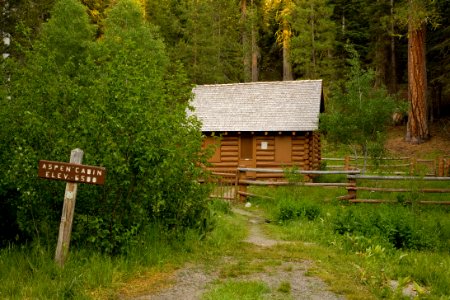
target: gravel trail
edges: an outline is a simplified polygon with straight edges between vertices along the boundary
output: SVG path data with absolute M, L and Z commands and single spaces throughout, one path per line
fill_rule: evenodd
M 345 299 L 343 296 L 335 294 L 328 290 L 327 285 L 320 279 L 306 275 L 308 270 L 312 267 L 312 262 L 308 261 L 295 262 L 289 261 L 281 261 L 275 266 L 271 265 L 269 270 L 239 276 L 232 279 L 238 281 L 259 281 L 263 282 L 270 288 L 271 292 L 266 295 L 265 299 L 306 299 L 329 300 Z M 196 300 L 201 299 L 202 295 L 212 287 L 215 281 L 220 280 L 218 273 L 204 270 L 199 266 L 188 266 L 175 272 L 170 280 L 172 284 L 158 292 L 131 298 L 121 297 L 124 300 Z M 275 240 L 268 237 L 264 234 L 263 227 L 267 221 L 249 210 L 234 208 L 234 213 L 248 217 L 249 234 L 245 241 L 262 248 L 273 247 L 278 244 L 287 242 Z M 289 292 L 280 291 L 280 286 L 288 284 Z M 229 258 L 224 258 L 224 263 L 230 263 Z

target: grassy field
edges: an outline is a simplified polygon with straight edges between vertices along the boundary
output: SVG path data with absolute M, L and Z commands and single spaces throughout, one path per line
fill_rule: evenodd
M 303 187 L 292 187 L 266 191 L 266 195 L 270 195 L 274 200 L 253 199 L 254 204 L 265 211 L 268 216 L 274 221 L 271 229 L 274 234 L 283 240 L 308 242 L 316 245 L 325 252 L 332 253 L 332 259 L 323 259 L 319 251 L 313 254 L 313 259 L 320 262 L 322 271 L 333 273 L 345 273 L 344 278 L 353 277 L 368 288 L 378 298 L 395 298 L 401 296 L 401 289 L 411 286 L 421 297 L 429 299 L 450 299 L 450 220 L 448 207 L 393 204 L 389 205 L 369 205 L 365 204 L 351 205 L 337 202 L 333 200 L 340 192 L 336 189 L 322 189 Z M 264 189 L 257 192 L 264 194 Z M 392 286 L 398 286 L 393 291 Z M 339 282 L 336 286 L 342 286 Z
M 215 215 L 215 228 L 206 238 L 201 239 L 194 233 L 188 234 L 183 241 L 163 240 L 155 228 L 149 228 L 142 238 L 140 245 L 129 250 L 126 255 L 112 257 L 84 250 L 73 249 L 64 270 L 57 267 L 53 261 L 53 250 L 35 244 L 22 247 L 11 247 L 0 251 L 0 299 L 115 299 L 120 295 L 131 298 L 135 295 L 152 292 L 167 283 L 167 279 L 172 272 L 187 263 L 198 264 L 220 271 L 221 279 L 204 294 L 204 299 L 240 299 L 245 294 L 247 299 L 267 299 L 268 287 L 261 282 L 246 282 L 235 280 L 238 275 L 262 271 L 270 262 L 304 260 L 314 262 L 309 274 L 323 279 L 333 291 L 350 299 L 403 299 L 402 290 L 409 288 L 422 299 L 450 299 L 450 221 L 448 208 L 442 207 L 427 207 L 411 205 L 347 205 L 333 200 L 340 190 L 308 187 L 260 188 L 257 192 L 271 196 L 274 200 L 253 198 L 251 208 L 269 220 L 265 230 L 271 237 L 291 243 L 263 250 L 253 248 L 242 242 L 246 234 L 245 220 L 231 212 L 229 204 L 219 200 L 212 202 L 211 208 Z M 290 285 L 286 283 L 277 288 L 289 298 Z M 219 263 L 224 256 L 234 258 L 235 263 L 227 265 Z M 264 263 L 254 264 L 257 257 L 264 258 Z M 241 290 L 240 296 L 236 295 L 236 290 Z
M 199 262 L 213 264 L 216 259 L 228 253 L 234 253 L 245 234 L 245 227 L 242 220 L 229 214 L 229 203 L 215 202 L 211 204 L 211 209 L 215 215 L 215 228 L 206 238 L 202 238 L 195 232 L 187 232 L 183 239 L 168 239 L 161 235 L 159 228 L 149 228 L 141 234 L 139 243 L 131 248 L 124 255 L 112 256 L 104 255 L 88 249 L 81 250 L 73 247 L 68 260 L 63 269 L 59 268 L 54 261 L 54 249 L 50 247 L 44 247 L 36 242 L 30 245 L 12 246 L 0 250 L 0 299 L 115 299 L 120 295 L 130 297 L 144 292 L 150 292 L 157 287 L 170 274 L 176 269 L 188 262 L 195 264 Z

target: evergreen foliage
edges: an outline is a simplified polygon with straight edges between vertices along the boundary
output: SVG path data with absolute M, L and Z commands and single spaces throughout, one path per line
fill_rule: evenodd
M 328 141 L 352 146 L 356 146 L 355 150 L 362 152 L 366 157 L 369 154 L 374 157 L 380 156 L 383 152 L 386 127 L 389 123 L 394 106 L 393 98 L 389 97 L 385 89 L 375 87 L 375 76 L 373 70 L 363 70 L 360 65 L 358 55 L 356 51 L 350 48 L 348 49 L 352 57 L 349 61 L 351 68 L 351 72 L 343 87 L 337 86 L 332 92 L 332 96 L 328 104 L 330 106 L 327 112 L 321 115 L 321 129 L 326 135 Z
M 335 28 L 334 23 L 330 20 L 333 10 L 331 6 L 329 6 L 325 0 L 317 0 L 313 1 L 299 0 L 296 4 L 292 18 L 292 26 L 295 32 L 292 42 L 292 60 L 295 65 L 295 70 L 297 75 L 302 78 L 311 79 L 325 78 L 329 79 L 333 78 L 334 68 L 333 63 L 333 57 L 335 46 Z
M 267 81 L 283 79 L 283 69 L 292 68 L 292 79 L 321 77 L 328 83 L 345 77 L 349 70 L 346 61 L 349 57 L 345 47 L 349 44 L 359 52 L 363 68 L 372 68 L 376 75 L 376 84 L 387 86 L 390 94 L 406 95 L 407 69 L 407 25 L 410 4 L 419 8 L 411 10 L 413 19 L 427 21 L 427 52 L 428 85 L 430 89 L 432 116 L 446 116 L 449 112 L 450 105 L 448 101 L 449 89 L 445 74 L 450 65 L 447 56 L 448 24 L 446 0 L 431 1 L 427 0 L 401 1 L 386 0 L 374 1 L 360 0 L 356 1 L 328 0 L 305 1 L 301 0 L 258 0 L 182 1 L 168 0 L 154 1 L 138 1 L 145 10 L 145 18 L 159 28 L 170 60 L 182 62 L 191 83 L 220 83 L 256 80 Z M 22 57 L 24 50 L 32 48 L 42 23 L 50 17 L 50 9 L 55 1 L 49 0 L 34 2 L 5 0 L 0 24 L 4 34 L 12 34 L 11 46 L 2 48 L 16 58 Z M 109 0 L 79 0 L 88 7 L 90 22 L 97 25 L 96 37 L 101 38 L 108 7 L 116 3 Z
M 184 112 L 190 98 L 191 84 L 239 82 L 249 80 L 249 57 L 258 61 L 259 80 L 283 80 L 283 66 L 291 64 L 294 78 L 324 78 L 325 96 L 332 95 L 322 120 L 328 138 L 359 146 L 363 152 L 379 152 L 391 102 L 386 100 L 383 84 L 388 85 L 390 94 L 404 91 L 407 75 L 407 28 L 409 3 L 419 6 L 413 17 L 427 22 L 428 67 L 428 83 L 434 116 L 443 116 L 449 113 L 448 46 L 448 6 L 445 0 L 384 1 L 300 0 L 246 0 L 247 16 L 243 18 L 242 1 L 233 0 L 181 1 L 172 0 L 148 1 L 72 0 L 66 3 L 54 0 L 32 1 L 4 0 L 1 5 L 0 35 L 11 36 L 11 46 L 2 45 L 2 50 L 11 54 L 9 58 L 1 61 L 0 94 L 0 165 L 0 195 L 2 199 L 2 224 L 11 224 L 2 232 L 16 232 L 19 225 L 23 230 L 18 238 L 47 233 L 48 237 L 56 230 L 61 200 L 55 191 L 61 188 L 60 183 L 42 181 L 35 178 L 35 163 L 42 158 L 67 161 L 71 148 L 79 147 L 86 151 L 86 163 L 106 166 L 108 170 L 107 186 L 103 188 L 82 187 L 78 203 L 81 215 L 75 230 L 95 231 L 97 227 L 106 228 L 108 239 L 114 240 L 112 220 L 124 228 L 141 228 L 126 214 L 149 215 L 153 221 L 167 220 L 173 228 L 194 222 L 174 213 L 176 205 L 187 205 L 181 214 L 199 213 L 203 204 L 197 205 L 173 196 L 176 201 L 162 201 L 177 190 L 184 197 L 200 188 L 189 183 L 202 172 L 194 166 L 200 147 L 199 123 L 185 118 Z M 350 45 L 361 55 L 356 59 L 345 49 Z M 91 208 L 88 199 L 102 199 L 96 208 Z M 178 165 L 180 172 L 165 170 L 165 165 Z M 135 202 L 140 204 L 121 207 L 118 203 Z M 85 242 L 81 234 L 74 233 L 75 238 Z M 175 178 L 170 184 L 162 178 Z M 369 67 L 376 71 L 361 71 Z M 356 63 L 360 64 L 358 73 L 355 68 Z
M 150 21 L 159 26 L 167 44 L 170 45 L 169 54 L 173 61 L 180 61 L 184 66 L 191 81 L 197 84 L 238 82 L 243 80 L 242 59 L 242 47 L 239 32 L 237 28 L 240 16 L 238 4 L 233 0 L 197 1 L 190 0 L 181 2 L 163 1 L 160 5 L 149 1 L 149 7 Z

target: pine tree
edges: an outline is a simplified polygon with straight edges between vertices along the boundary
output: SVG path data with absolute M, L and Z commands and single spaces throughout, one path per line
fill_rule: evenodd
M 441 117 L 450 112 L 450 102 L 445 100 L 450 98 L 450 79 L 448 75 L 450 71 L 450 55 L 448 55 L 450 48 L 450 7 L 447 0 L 435 1 L 437 11 L 439 14 L 439 27 L 430 29 L 427 40 L 428 50 L 427 57 L 429 73 L 428 72 L 430 94 L 433 102 L 430 113 L 432 117 Z M 446 112 L 446 106 L 448 107 Z
M 293 76 L 291 56 L 291 42 L 292 34 L 291 19 L 294 8 L 294 0 L 267 0 L 264 4 L 264 13 L 267 24 L 270 24 L 274 19 L 277 27 L 275 32 L 277 45 L 281 47 L 282 53 L 282 80 L 292 80 Z
M 410 105 L 408 116 L 407 130 L 405 140 L 414 144 L 421 143 L 429 139 L 428 115 L 427 84 L 426 53 L 426 30 L 427 21 L 431 19 L 435 13 L 431 3 L 427 0 L 409 0 L 405 3 L 407 10 L 408 38 L 408 98 Z
M 203 1 L 191 0 L 181 2 L 177 6 L 177 11 L 180 33 L 171 51 L 173 60 L 178 60 L 183 63 L 192 81 L 197 84 L 235 82 L 242 81 L 243 77 L 242 66 L 242 47 L 240 39 L 240 33 L 236 28 L 240 18 L 240 9 L 234 0 Z
M 337 85 L 333 86 L 332 94 L 327 111 L 321 117 L 320 128 L 326 136 L 328 141 L 335 143 L 347 145 L 351 147 L 356 155 L 361 152 L 365 158 L 372 156 L 373 158 L 382 157 L 384 150 L 384 143 L 386 135 L 387 126 L 390 122 L 394 104 L 393 100 L 384 88 L 375 86 L 375 74 L 373 70 L 366 70 L 362 68 L 357 52 L 350 47 L 347 47 L 349 54 L 352 58 L 347 61 L 350 66 L 349 76 L 347 77 L 343 87 Z
M 240 4 L 241 10 L 241 28 L 242 42 L 243 54 L 244 76 L 244 81 L 258 81 L 258 72 L 259 74 L 258 66 L 258 62 L 260 54 L 260 50 L 258 44 L 259 39 L 258 34 L 259 25 L 258 18 L 258 6 L 255 0 L 241 0 Z
M 335 24 L 330 20 L 333 10 L 326 0 L 299 0 L 295 2 L 295 7 L 292 18 L 292 27 L 294 31 L 294 35 L 292 39 L 292 59 L 296 73 L 299 77 L 311 79 L 324 78 L 332 78 L 334 73 L 333 62 L 333 58 L 335 47 Z

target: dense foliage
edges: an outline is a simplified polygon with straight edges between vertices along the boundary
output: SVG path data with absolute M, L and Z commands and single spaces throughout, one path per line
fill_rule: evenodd
M 197 83 L 220 83 L 246 81 L 250 80 L 250 60 L 256 62 L 258 80 L 281 80 L 283 72 L 283 40 L 289 39 L 291 50 L 291 61 L 294 78 L 324 78 L 329 82 L 345 79 L 347 74 L 346 60 L 348 56 L 345 45 L 352 45 L 360 55 L 364 68 L 369 67 L 375 71 L 377 84 L 386 84 L 390 93 L 406 93 L 407 71 L 407 29 L 408 18 L 427 21 L 427 42 L 428 80 L 433 111 L 436 116 L 448 113 L 448 100 L 450 81 L 446 75 L 449 68 L 448 50 L 449 22 L 447 0 L 419 0 L 415 1 L 399 0 L 368 1 L 318 0 L 311 1 L 299 0 L 256 0 L 184 1 L 163 0 L 159 1 L 139 1 L 145 10 L 148 21 L 159 27 L 170 58 L 182 62 L 187 70 L 191 81 Z M 7 49 L 3 48 L 3 52 L 10 52 L 12 57 L 20 57 L 23 49 L 32 47 L 34 38 L 40 30 L 40 25 L 50 17 L 49 11 L 55 0 L 47 0 L 36 3 L 28 1 L 9 1 L 3 1 L 3 14 L 0 23 L 3 31 L 12 36 L 12 45 Z M 107 8 L 112 5 L 111 0 L 81 0 L 87 7 L 92 22 L 98 25 L 97 36 L 102 35 Z M 408 9 L 413 4 L 424 9 Z
M 354 54 L 353 58 L 348 60 L 351 67 L 349 80 L 342 86 L 335 86 L 330 100 L 329 101 L 330 109 L 325 113 L 321 115 L 321 128 L 323 132 L 327 134 L 327 141 L 353 146 L 355 153 L 363 153 L 366 158 L 369 154 L 373 157 L 380 157 L 383 153 L 385 136 L 387 128 L 391 121 L 391 116 L 394 109 L 394 102 L 385 89 L 375 87 L 375 73 L 371 70 L 363 70 L 360 65 L 358 57 L 354 50 L 350 49 L 348 50 Z
M 359 251 L 363 251 L 373 243 L 379 243 L 384 247 L 407 250 L 418 250 L 447 251 L 450 232 L 443 224 L 448 222 L 442 218 L 447 212 L 438 210 L 404 206 L 383 205 L 379 206 L 363 205 L 350 207 L 342 206 L 332 207 L 332 214 L 327 207 L 302 195 L 293 193 L 288 197 L 277 198 L 277 204 L 274 213 L 274 217 L 279 224 L 286 224 L 300 220 L 311 221 L 327 218 L 327 225 L 334 233 L 347 237 L 351 247 Z
M 268 213 L 267 217 L 272 221 L 270 227 L 284 241 L 301 241 L 306 244 L 300 252 L 317 251 L 309 249 L 318 243 L 329 249 L 334 249 L 341 254 L 324 254 L 318 262 L 337 266 L 331 273 L 340 272 L 347 274 L 353 273 L 356 280 L 372 290 L 376 298 L 403 299 L 402 290 L 408 286 L 414 286 L 419 298 L 435 299 L 448 298 L 450 289 L 449 273 L 450 255 L 449 248 L 450 244 L 449 209 L 443 206 L 421 205 L 414 201 L 384 204 L 351 204 L 335 199 L 345 191 L 339 188 L 327 189 L 320 187 L 293 187 L 263 188 L 255 188 L 254 193 L 267 197 L 256 197 L 249 200 L 253 205 L 262 208 Z M 398 282 L 398 288 L 392 287 L 392 282 Z M 366 295 L 361 298 L 370 298 Z
M 44 25 L 40 36 L 22 64 L 16 64 L 8 85 L 10 98 L 2 97 L 1 133 L 3 140 L 0 151 L 1 165 L 0 192 L 9 200 L 9 208 L 17 215 L 16 224 L 20 230 L 17 237 L 32 236 L 51 242 L 56 239 L 64 187 L 64 183 L 38 179 L 36 175 L 37 160 L 68 161 L 71 148 L 80 148 L 85 151 L 83 164 L 103 166 L 107 169 L 106 185 L 100 187 L 80 185 L 77 199 L 73 242 L 91 245 L 107 252 L 117 252 L 148 224 L 157 224 L 172 231 L 181 231 L 187 228 L 203 228 L 206 221 L 206 187 L 197 184 L 195 180 L 202 176 L 201 137 L 198 121 L 186 118 L 185 111 L 189 101 L 191 88 L 180 68 L 170 63 L 156 29 L 145 21 L 141 8 L 132 1 L 121 1 L 111 8 L 104 23 L 104 33 L 101 39 L 95 39 L 96 31 L 90 22 L 84 6 L 76 0 L 56 2 L 51 19 Z

